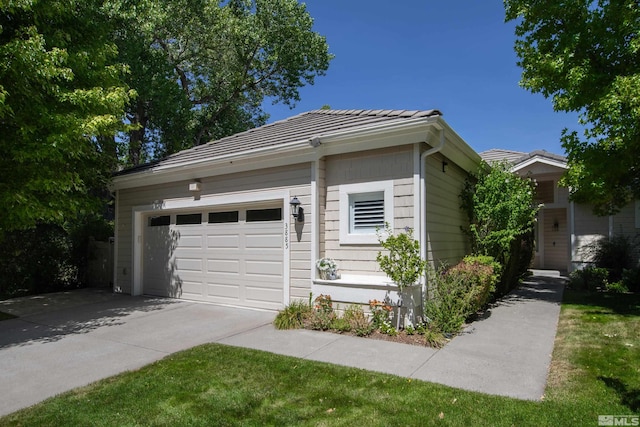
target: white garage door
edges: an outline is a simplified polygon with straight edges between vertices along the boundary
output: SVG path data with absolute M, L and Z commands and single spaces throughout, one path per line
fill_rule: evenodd
M 283 258 L 283 224 L 281 207 L 231 208 L 193 212 L 181 212 L 147 217 L 145 226 L 143 266 L 143 285 L 145 294 L 260 308 L 279 309 L 283 304 L 284 269 Z

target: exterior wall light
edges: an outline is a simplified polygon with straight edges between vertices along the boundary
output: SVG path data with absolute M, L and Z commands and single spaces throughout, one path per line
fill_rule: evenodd
M 298 196 L 295 196 L 291 199 L 290 203 L 292 214 L 293 217 L 298 221 L 304 221 L 304 211 L 302 207 L 300 207 L 301 203 L 297 197 Z

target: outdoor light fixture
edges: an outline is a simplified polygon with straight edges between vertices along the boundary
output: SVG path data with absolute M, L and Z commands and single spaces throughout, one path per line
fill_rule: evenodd
M 553 228 L 554 231 L 558 231 L 559 229 L 559 223 L 557 219 L 554 219 Z
M 194 181 L 189 183 L 189 191 L 192 192 L 199 192 L 201 189 L 201 183 L 198 181 Z
M 442 172 L 445 173 L 446 173 L 446 167 L 448 166 L 448 162 L 447 162 L 443 160 L 442 163 Z
M 291 199 L 290 203 L 292 211 L 292 216 L 295 218 L 297 218 L 300 205 L 301 205 L 301 203 L 297 197 L 298 196 L 295 196 Z

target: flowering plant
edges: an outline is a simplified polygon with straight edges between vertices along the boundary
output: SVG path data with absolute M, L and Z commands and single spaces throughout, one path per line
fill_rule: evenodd
M 336 271 L 338 268 L 337 264 L 333 259 L 329 258 L 322 258 L 318 260 L 317 259 L 316 265 L 319 271 Z

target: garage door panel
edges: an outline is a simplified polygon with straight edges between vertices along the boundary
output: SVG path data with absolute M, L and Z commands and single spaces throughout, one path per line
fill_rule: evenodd
M 236 249 L 240 246 L 240 236 L 237 234 L 228 234 L 224 235 L 207 235 L 207 249 L 223 248 L 227 248 Z
M 201 249 L 203 240 L 202 235 L 187 235 L 181 234 L 178 243 L 178 247 L 183 248 L 190 248 Z
M 202 273 L 202 267 L 203 263 L 201 258 L 193 259 L 195 258 L 176 258 L 176 267 L 179 271 L 184 272 L 193 272 Z
M 176 297 L 184 299 L 205 301 L 259 308 L 278 309 L 282 307 L 284 295 L 283 284 L 284 271 L 283 226 L 282 221 L 244 222 L 245 214 L 241 211 L 237 222 L 170 225 L 150 226 L 145 228 L 144 279 L 144 292 L 150 294 Z M 202 217 L 205 222 L 210 217 L 203 211 Z
M 247 287 L 246 291 L 247 293 L 246 299 L 250 301 L 259 302 L 265 301 L 266 302 L 278 303 L 281 302 L 281 292 L 275 289 L 259 288 L 255 288 Z
M 247 260 L 245 264 L 245 274 L 249 275 L 270 276 L 274 276 L 280 278 L 282 277 L 282 263 L 277 261 L 271 261 L 271 262 L 262 260 L 258 261 L 253 261 Z
M 245 241 L 245 248 L 250 249 L 282 249 L 282 238 L 280 234 L 247 234 Z
M 239 284 L 212 283 L 207 283 L 207 296 L 214 298 L 223 298 L 237 300 L 239 299 Z
M 209 259 L 207 262 L 207 272 L 213 274 L 230 274 L 239 275 L 240 268 L 240 264 L 239 260 L 228 259 L 226 260 L 221 259 L 213 260 Z

